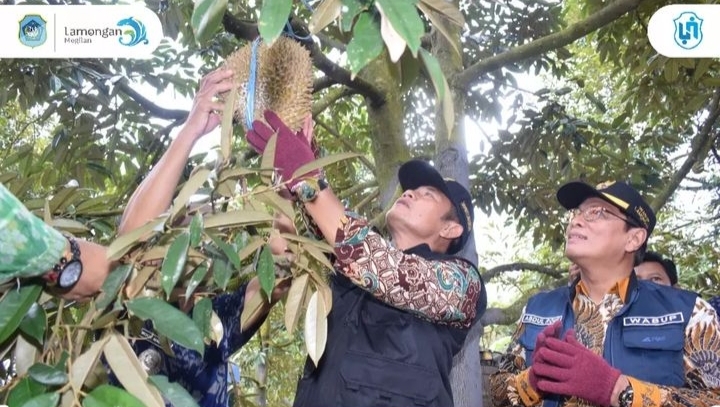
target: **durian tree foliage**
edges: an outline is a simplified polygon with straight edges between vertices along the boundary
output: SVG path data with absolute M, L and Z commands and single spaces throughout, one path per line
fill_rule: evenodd
M 312 109 L 317 140 L 329 164 L 327 174 L 339 196 L 382 228 L 383 212 L 397 191 L 394 176 L 400 163 L 413 156 L 432 158 L 443 173 L 470 186 L 479 213 L 511 215 L 510 227 L 538 248 L 535 255 L 506 264 L 480 263 L 486 281 L 521 287 L 523 296 L 507 309 L 492 308 L 483 323 L 513 323 L 526 294 L 564 282 L 565 268 L 561 254 L 562 232 L 554 192 L 560 183 L 579 176 L 591 182 L 627 178 L 649 196 L 660 217 L 655 244 L 678 261 L 683 285 L 711 295 L 719 284 L 716 227 L 698 236 L 696 229 L 717 219 L 717 208 L 709 206 L 688 221 L 677 220 L 687 203 L 672 199 L 680 189 L 718 192 L 717 118 L 720 113 L 719 66 L 717 60 L 669 59 L 657 55 L 646 40 L 646 24 L 653 12 L 670 1 L 631 0 L 597 1 L 340 0 L 302 1 L 283 0 L 229 1 L 149 0 L 144 3 L 160 16 L 166 38 L 151 60 L 0 60 L 0 147 L 0 180 L 32 210 L 57 227 L 107 245 L 125 263 L 110 276 L 101 296 L 87 304 L 68 304 L 51 297 L 34 284 L 4 287 L 0 308 L 0 403 L 15 405 L 92 405 L 93 400 L 122 400 L 124 405 L 158 405 L 161 392 L 193 405 L 185 393 L 162 377 L 144 377 L 127 345 L 142 318 L 161 322 L 161 336 L 197 349 L 220 333 L 212 331 L 207 299 L 259 273 L 268 292 L 277 268 L 307 277 L 295 279 L 292 294 L 260 335 L 265 351 L 283 338 L 304 341 L 296 331 L 307 303 L 329 308 L 323 276 L 323 246 L 300 237 L 291 242 L 299 260 L 291 266 L 271 257 L 266 246 L 273 211 L 296 212 L 279 198 L 268 177 L 271 159 L 249 155 L 239 127 L 223 121 L 223 146 L 216 163 L 193 157 L 170 213 L 139 231 L 117 238 L 115 229 L 126 200 L 165 150 L 172 130 L 180 126 L 189 112 L 158 104 L 138 84 L 191 98 L 201 76 L 223 63 L 224 58 L 260 35 L 266 43 L 289 31 L 309 50 L 315 72 Z M 481 406 L 480 374 L 476 348 L 483 326 L 475 326 L 453 372 L 456 406 Z M 131 393 L 104 384 L 99 356 L 113 355 L 109 363 Z M 272 404 L 293 398 L 294 380 L 286 377 L 280 388 L 256 400 Z M 192 192 L 213 197 L 213 212 L 203 214 L 185 205 Z M 471 134 L 465 129 L 466 118 L 486 127 L 487 122 L 501 125 L 498 134 Z M 169 305 L 180 295 L 192 296 L 196 311 L 186 315 Z M 548 85 L 540 92 L 527 92 L 521 85 L 527 72 Z M 467 148 L 482 142 L 481 154 L 467 159 Z M 482 260 L 491 243 L 477 235 Z M 139 242 L 138 237 L 153 229 L 153 238 Z M 50 4 L 75 4 L 84 2 L 53 0 Z M 474 247 L 463 254 L 477 260 Z M 26 2 L 5 0 L 7 6 Z M 511 271 L 528 271 L 518 278 Z

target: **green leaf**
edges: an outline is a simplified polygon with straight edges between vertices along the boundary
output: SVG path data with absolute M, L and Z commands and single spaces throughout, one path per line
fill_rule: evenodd
M 42 394 L 31 399 L 27 401 L 23 404 L 17 407 L 53 407 L 57 405 L 61 394 L 53 392 L 55 393 L 48 393 Z
M 232 274 L 233 270 L 230 266 L 230 263 L 224 259 L 217 259 L 213 262 L 212 267 L 213 279 L 218 287 L 224 290 L 226 288 Z
M 205 277 L 207 273 L 208 269 L 208 265 L 204 262 L 197 267 L 194 271 L 186 289 L 185 296 L 187 298 L 189 298 Z
M 443 120 L 447 128 L 447 134 L 451 136 L 454 125 L 454 106 L 451 93 L 447 82 L 443 73 L 440 65 L 436 58 L 426 50 L 422 49 L 420 51 L 421 57 L 430 76 L 437 93 L 437 103 L 441 103 L 443 114 Z
M 49 386 L 61 386 L 68 382 L 68 377 L 64 370 L 42 363 L 37 363 L 29 368 L 28 375 L 37 382 Z
M 223 241 L 217 236 L 211 235 L 210 236 L 214 243 L 225 255 L 235 268 L 237 270 L 239 270 L 241 266 L 241 261 L 235 248 L 230 244 Z
M 193 320 L 197 326 L 198 326 L 204 337 L 210 337 L 210 322 L 212 315 L 212 301 L 207 298 L 203 298 L 197 302 L 193 308 L 192 315 Z
M 205 230 L 209 229 L 225 227 L 233 227 L 258 224 L 261 223 L 272 222 L 273 216 L 266 212 L 246 210 L 238 210 L 234 211 L 224 212 L 209 216 L 205 218 Z
M 446 81 L 440 65 L 437 59 L 427 51 L 423 49 L 420 52 L 421 57 L 426 68 L 430 76 L 437 93 L 438 100 L 442 100 L 444 97 L 447 90 L 445 85 Z
M 198 328 L 188 316 L 163 300 L 156 298 L 136 298 L 126 303 L 128 309 L 135 315 L 144 320 L 150 319 L 158 332 L 171 340 L 184 347 L 198 351 L 202 355 L 204 351 L 203 335 Z
M 162 228 L 167 219 L 167 215 L 162 215 L 157 218 L 152 220 L 145 224 L 116 238 L 108 247 L 107 254 L 109 260 L 118 260 L 140 241 L 147 239 L 159 229 L 162 230 Z
M 199 0 L 195 3 L 190 23 L 197 42 L 202 44 L 210 40 L 218 30 L 220 28 L 223 15 L 227 9 L 228 0 Z
M 444 18 L 461 28 L 465 25 L 465 18 L 458 8 L 452 2 L 445 0 L 419 0 L 418 7 L 422 9 L 422 6 L 427 6 Z
M 196 247 L 200 242 L 202 237 L 203 225 L 203 219 L 202 214 L 198 211 L 195 215 L 191 221 L 189 228 L 190 239 L 189 244 L 192 247 Z
M 388 20 L 392 27 L 405 41 L 414 56 L 416 56 L 421 44 L 421 39 L 425 32 L 423 23 L 417 11 L 416 6 L 417 0 L 376 0 L 376 5 Z
M 122 386 L 129 392 L 145 402 L 148 407 L 164 407 L 165 403 L 163 402 L 161 394 L 152 386 L 147 381 L 148 376 L 137 356 L 127 339 L 118 332 L 114 330 L 110 330 L 111 332 L 103 349 L 103 355 L 108 364 Z
M 322 30 L 330 24 L 340 15 L 343 4 L 340 0 L 323 0 L 314 12 L 308 25 L 308 28 L 311 34 L 316 34 Z
M 347 56 L 351 71 L 356 74 L 365 66 L 382 52 L 383 48 L 383 41 L 381 36 L 379 23 L 373 17 L 371 13 L 367 12 L 363 12 L 359 16 L 357 21 L 353 29 L 353 35 L 347 47 Z
M 117 406 L 128 407 L 143 407 L 146 405 L 136 397 L 124 390 L 110 385 L 102 384 L 86 395 L 82 403 L 82 407 L 113 407 Z
M 16 289 L 10 289 L 0 302 L 0 343 L 3 343 L 10 335 L 14 333 L 29 310 L 39 297 L 43 287 L 39 285 L 29 285 Z
M 462 53 L 460 48 L 460 44 L 458 32 L 463 26 L 455 27 L 451 25 L 450 20 L 446 18 L 444 14 L 434 10 L 423 1 L 422 1 L 417 4 L 417 6 L 431 22 L 434 28 L 436 29 L 446 37 L 448 43 L 451 45 L 456 57 L 462 60 Z M 438 3 L 445 4 L 454 9 L 453 5 L 445 0 L 434 0 Z
M 352 28 L 355 18 L 361 11 L 366 10 L 366 6 L 358 0 L 342 0 L 341 28 L 343 32 L 349 32 Z
M 257 267 L 257 272 L 260 285 L 267 296 L 268 300 L 271 296 L 275 282 L 275 267 L 273 258 L 269 244 L 266 244 L 261 251 Z
M 289 17 L 292 7 L 292 0 L 264 0 L 258 21 L 258 29 L 261 36 L 265 42 L 272 44 L 281 33 Z
M 101 292 L 96 299 L 96 309 L 101 310 L 105 308 L 116 298 L 121 286 L 127 279 L 133 268 L 132 264 L 124 264 L 112 270 L 105 280 L 101 288 Z
M 34 395 L 42 393 L 46 390 L 47 387 L 33 380 L 29 377 L 23 377 L 16 386 L 12 388 L 6 401 L 8 405 L 19 406 L 31 399 Z
M 177 283 L 183 271 L 187 258 L 190 237 L 187 232 L 183 232 L 172 242 L 168 250 L 166 257 L 163 262 L 161 270 L 161 283 L 165 292 L 168 297 Z
M 208 168 L 199 167 L 194 171 L 193 171 L 190 177 L 183 185 L 181 190 L 173 201 L 172 208 L 171 218 L 175 219 L 178 214 L 183 210 L 190 199 L 207 180 L 211 172 Z
M 242 230 L 241 232 L 236 235 L 234 243 L 238 251 L 243 250 L 248 244 L 250 235 L 249 234 L 246 230 Z
M 348 152 L 346 153 L 341 153 L 325 156 L 321 158 L 315 160 L 302 166 L 296 170 L 293 174 L 293 178 L 296 178 L 304 174 L 306 174 L 317 169 L 323 168 L 335 163 L 357 157 L 361 156 L 361 154 L 352 152 Z
M 20 327 L 21 331 L 28 335 L 40 344 L 42 344 L 44 340 L 44 335 L 46 330 L 47 320 L 46 313 L 44 309 L 36 303 L 33 303 L 25 316 L 21 322 Z
M 176 383 L 170 382 L 166 376 L 158 375 L 153 375 L 148 378 L 149 382 L 156 386 L 167 400 L 175 407 L 197 407 L 198 405 L 191 395 L 182 387 Z
M 236 101 L 238 92 L 234 91 L 230 91 L 226 99 L 222 116 L 221 129 L 221 155 L 223 162 L 227 162 L 231 156 L 232 152 L 233 128 L 233 118 L 235 109 L 237 104 Z

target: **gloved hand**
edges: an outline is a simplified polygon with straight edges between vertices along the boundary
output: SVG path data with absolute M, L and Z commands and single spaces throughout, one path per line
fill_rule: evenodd
M 283 182 L 290 181 L 286 184 L 290 190 L 300 179 L 293 179 L 292 176 L 296 170 L 302 166 L 315 160 L 315 152 L 311 144 L 310 139 L 303 129 L 294 134 L 273 111 L 266 110 L 264 116 L 267 123 L 257 120 L 253 122 L 253 127 L 246 133 L 246 138 L 251 147 L 260 154 L 263 154 L 268 142 L 273 135 L 277 133 L 274 161 L 274 165 L 279 171 Z M 305 176 L 313 174 L 300 174 Z
M 555 338 L 547 338 L 545 346 L 538 351 L 533 364 L 533 369 L 537 377 L 537 385 L 540 392 L 579 397 L 597 406 L 610 406 L 611 396 L 615 385 L 621 373 L 602 358 L 578 342 L 575 337 L 574 330 L 569 330 L 563 340 Z
M 558 321 L 553 324 L 548 326 L 537 336 L 535 349 L 532 354 L 533 362 L 528 372 L 528 379 L 531 385 L 536 392 L 539 392 L 538 385 L 537 383 L 538 379 L 537 375 L 533 367 L 535 363 L 536 356 L 541 348 L 545 347 L 546 340 L 549 338 L 558 338 L 562 327 L 561 321 Z

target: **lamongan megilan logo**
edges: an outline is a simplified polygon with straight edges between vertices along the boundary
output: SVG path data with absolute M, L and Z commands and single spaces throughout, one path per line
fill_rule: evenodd
M 23 17 L 23 18 L 19 23 L 19 32 L 18 37 L 21 44 L 33 48 L 43 45 L 47 39 L 47 33 L 46 22 L 40 15 L 34 14 L 30 14 Z

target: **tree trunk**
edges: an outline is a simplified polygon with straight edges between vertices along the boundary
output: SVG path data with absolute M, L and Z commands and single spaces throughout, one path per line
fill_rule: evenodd
M 462 59 L 455 51 L 452 42 L 461 50 L 460 29 L 447 23 L 448 32 L 453 38 L 449 40 L 435 28 L 431 35 L 431 52 L 437 58 L 450 86 L 446 91 L 451 92 L 454 111 L 453 125 L 450 132 L 442 114 L 443 110 L 440 101 L 436 102 L 435 117 L 436 145 L 436 165 L 443 176 L 452 178 L 469 189 L 469 167 L 463 120 L 465 115 L 466 95 L 465 91 L 455 91 L 453 84 L 463 70 Z M 471 329 L 460 352 L 455 356 L 451 373 L 451 382 L 455 407 L 483 407 L 483 394 L 479 342 L 484 328 L 479 319 Z M 472 233 L 469 241 L 459 255 L 477 265 L 478 257 L 474 236 Z M 457 8 L 459 1 L 452 1 Z
M 380 105 L 374 105 L 371 100 L 366 99 L 368 118 L 372 140 L 372 153 L 376 167 L 376 179 L 379 186 L 380 194 L 378 202 L 381 210 L 387 207 L 394 195 L 397 185 L 397 180 L 396 176 L 399 166 L 410 158 L 409 149 L 405 140 L 403 119 L 404 115 L 404 109 L 400 87 L 398 86 L 397 67 L 392 64 L 387 53 L 385 51 L 381 56 L 372 61 L 361 73 L 362 77 L 378 89 L 384 96 L 384 103 Z

